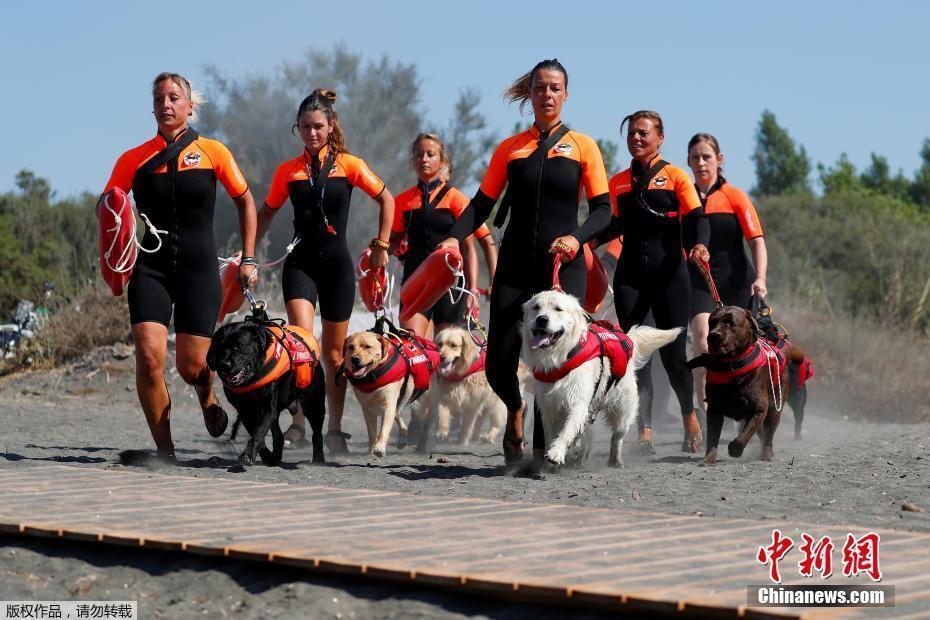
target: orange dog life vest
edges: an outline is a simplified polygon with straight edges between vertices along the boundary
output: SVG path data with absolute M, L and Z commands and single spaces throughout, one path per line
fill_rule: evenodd
M 267 348 L 264 362 L 256 380 L 249 384 L 240 386 L 225 386 L 234 393 L 246 393 L 257 390 L 273 382 L 289 371 L 294 371 L 297 389 L 305 389 L 311 382 L 314 369 L 319 359 L 320 352 L 318 342 L 312 333 L 300 327 L 289 325 L 265 325 L 264 328 L 271 334 L 271 340 Z

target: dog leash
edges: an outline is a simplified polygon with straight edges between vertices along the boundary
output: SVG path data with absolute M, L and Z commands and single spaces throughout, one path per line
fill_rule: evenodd
M 781 374 L 780 370 L 777 372 L 773 370 L 773 365 L 778 369 L 778 361 L 777 354 L 773 346 L 763 338 L 759 338 L 758 343 L 767 359 L 766 362 L 770 378 L 770 386 L 773 402 L 776 403 L 776 411 L 781 412 L 784 405 L 784 395 L 781 383 Z M 776 393 L 776 378 L 777 380 L 777 396 Z
M 711 273 L 709 263 L 704 261 L 696 255 L 692 255 L 689 260 L 698 270 L 704 279 L 713 298 L 715 307 L 716 308 L 722 307 L 724 305 L 721 300 L 716 286 Z
M 553 255 L 553 265 L 552 290 L 556 291 L 563 292 L 559 278 L 559 271 L 564 256 L 565 262 L 573 260 L 576 253 L 570 246 L 562 242 L 556 242 L 555 247 L 556 251 Z

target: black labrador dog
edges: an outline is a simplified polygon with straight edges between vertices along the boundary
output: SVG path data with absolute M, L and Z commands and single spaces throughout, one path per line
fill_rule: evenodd
M 282 458 L 284 438 L 278 419 L 281 412 L 287 408 L 293 415 L 300 404 L 312 430 L 313 463 L 325 463 L 323 448 L 323 424 L 325 416 L 325 385 L 322 364 L 315 361 L 309 385 L 303 389 L 298 387 L 296 374 L 291 368 L 269 384 L 247 392 L 232 391 L 230 387 L 247 386 L 255 383 L 263 374 L 267 350 L 275 337 L 270 330 L 250 317 L 245 321 L 226 324 L 214 333 L 207 355 L 208 368 L 216 371 L 224 385 L 224 394 L 239 413 L 230 437 L 234 439 L 239 423 L 243 424 L 251 437 L 239 459 L 241 465 L 252 465 L 257 453 L 266 465 L 278 465 Z M 265 438 L 270 429 L 272 437 L 272 450 L 266 447 Z

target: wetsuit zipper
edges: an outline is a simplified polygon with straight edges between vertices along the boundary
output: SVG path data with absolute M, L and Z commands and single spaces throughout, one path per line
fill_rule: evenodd
M 532 254 L 534 262 L 538 260 L 537 255 L 538 228 L 539 226 L 541 206 L 541 188 L 544 169 L 547 157 L 547 153 L 543 153 L 541 161 L 538 169 L 536 187 L 536 207 L 534 215 L 534 223 L 532 237 Z M 551 129 L 547 132 L 539 131 L 538 143 L 544 142 L 551 133 Z
M 178 173 L 178 169 L 177 158 L 174 158 L 168 162 L 169 186 L 169 198 L 172 211 L 173 233 L 173 242 L 171 250 L 171 271 L 177 271 L 177 265 L 178 251 L 180 243 L 178 238 L 179 234 L 179 229 L 178 212 L 176 194 L 176 184 Z

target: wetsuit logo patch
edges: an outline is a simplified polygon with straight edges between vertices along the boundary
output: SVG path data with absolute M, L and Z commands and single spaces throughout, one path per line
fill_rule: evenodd
M 560 154 L 569 154 L 572 150 L 572 145 L 568 143 L 558 143 L 553 149 L 554 152 Z
M 183 162 L 184 167 L 196 167 L 199 165 L 201 158 L 200 154 L 196 152 L 189 152 L 184 155 Z
M 668 182 L 668 178 L 666 177 L 658 177 L 654 179 L 653 184 L 656 188 L 661 188 L 666 186 Z

